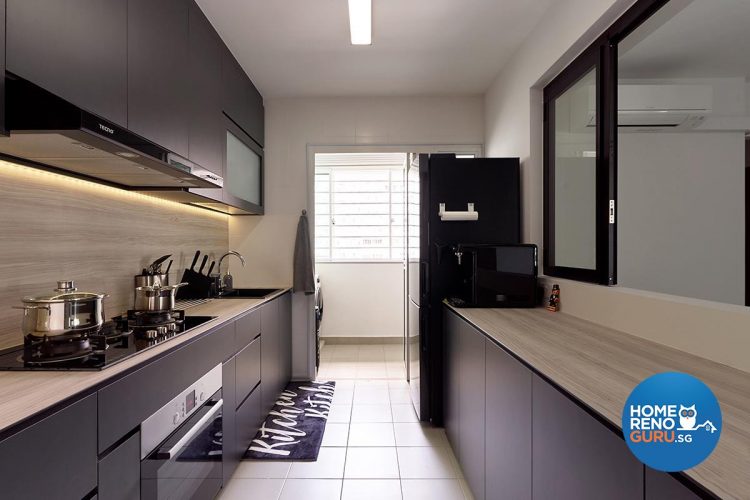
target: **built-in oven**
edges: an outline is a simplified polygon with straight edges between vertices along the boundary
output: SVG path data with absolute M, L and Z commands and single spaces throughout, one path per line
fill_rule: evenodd
M 187 499 L 214 499 L 222 485 L 222 366 L 218 365 L 179 394 L 141 424 L 141 499 L 146 500 Z

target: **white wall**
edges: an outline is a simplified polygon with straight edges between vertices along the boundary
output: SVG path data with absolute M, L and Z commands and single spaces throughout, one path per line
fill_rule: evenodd
M 618 283 L 625 287 L 742 305 L 745 299 L 745 185 L 745 138 L 743 132 L 705 133 L 625 133 L 618 136 L 618 172 L 617 261 Z
M 315 266 L 320 277 L 324 292 L 324 315 L 321 327 L 321 337 L 403 337 L 404 329 L 404 271 L 402 263 L 319 263 Z
M 266 100 L 265 188 L 266 214 L 262 217 L 230 217 L 229 234 L 230 248 L 240 251 L 248 260 L 248 266 L 243 269 L 235 262 L 229 264 L 238 286 L 271 286 L 290 285 L 292 281 L 292 259 L 296 225 L 302 208 L 312 214 L 310 171 L 308 164 L 308 145 L 482 144 L 484 136 L 483 102 L 481 97 L 374 97 L 370 98 L 290 98 Z M 311 375 L 311 353 L 312 311 L 310 298 L 295 294 L 293 323 L 294 331 L 293 374 L 295 378 L 305 378 Z
M 562 0 L 554 4 L 493 83 L 485 97 L 485 150 L 488 156 L 517 155 L 522 158 L 522 173 L 524 236 L 526 241 L 542 244 L 543 175 L 542 168 L 542 88 L 548 82 L 623 12 L 631 2 L 604 0 Z M 633 290 L 622 287 L 607 287 L 556 279 L 561 285 L 562 311 L 750 372 L 750 312 L 748 308 Z

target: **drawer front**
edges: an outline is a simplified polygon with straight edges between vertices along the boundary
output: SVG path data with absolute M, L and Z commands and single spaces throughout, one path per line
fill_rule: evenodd
M 229 323 L 196 341 L 182 347 L 115 382 L 99 391 L 99 452 L 101 453 L 135 428 L 142 422 L 192 383 L 229 357 L 233 347 L 235 323 Z
M 0 486 L 3 498 L 18 499 L 66 498 L 81 498 L 93 491 L 97 484 L 96 418 L 97 396 L 92 394 L 10 437 L 0 442 Z
M 236 338 L 235 352 L 239 352 L 255 339 L 261 332 L 261 315 L 260 310 L 256 310 L 238 319 L 236 323 L 237 327 Z
M 141 477 L 140 462 L 140 433 L 138 431 L 101 460 L 98 467 L 99 477 L 98 492 L 103 499 L 114 500 L 138 500 L 140 496 Z
M 236 403 L 238 406 L 243 402 L 260 380 L 261 374 L 261 367 L 260 354 L 261 342 L 259 337 L 236 355 Z
M 262 422 L 263 417 L 261 413 L 260 397 L 261 391 L 256 388 L 248 397 L 240 407 L 236 409 L 235 431 L 238 454 L 242 456 L 247 449 L 258 430 Z

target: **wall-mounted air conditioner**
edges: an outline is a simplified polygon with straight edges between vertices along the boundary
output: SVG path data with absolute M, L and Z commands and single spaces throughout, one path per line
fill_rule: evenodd
M 618 109 L 617 118 L 619 131 L 679 131 L 692 129 L 701 123 L 712 110 L 713 88 L 707 85 L 667 84 L 618 84 Z M 595 90 L 592 86 L 589 93 L 589 109 L 587 126 L 592 127 L 596 125 L 596 97 Z

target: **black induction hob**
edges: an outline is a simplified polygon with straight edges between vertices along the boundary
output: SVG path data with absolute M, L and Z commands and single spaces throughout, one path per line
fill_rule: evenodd
M 148 330 L 139 321 L 135 321 L 131 313 L 114 318 L 94 333 L 87 334 L 83 337 L 50 340 L 46 339 L 32 340 L 26 339 L 24 345 L 0 351 L 0 371 L 55 371 L 95 371 L 107 368 L 134 355 L 171 340 L 216 317 L 213 316 L 187 316 L 180 312 L 167 334 L 153 335 L 154 329 Z

